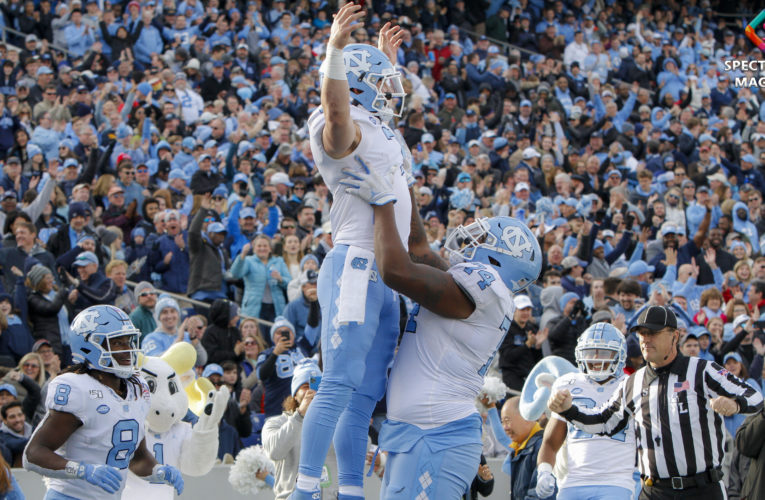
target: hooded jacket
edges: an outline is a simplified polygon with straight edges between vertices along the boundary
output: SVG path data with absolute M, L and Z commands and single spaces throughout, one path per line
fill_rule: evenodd
M 749 220 L 748 209 L 747 205 L 742 202 L 737 202 L 734 206 L 732 211 L 733 229 L 737 232 L 744 234 L 749 240 L 752 246 L 753 253 L 759 253 L 760 251 L 758 230 L 754 224 Z M 741 208 L 745 213 L 744 219 L 740 218 L 738 212 Z
M 206 330 L 202 340 L 202 344 L 208 354 L 208 363 L 219 363 L 229 360 L 239 363 L 245 358 L 243 353 L 238 355 L 234 352 L 234 348 L 237 342 L 241 340 L 241 333 L 237 327 L 229 327 L 232 311 L 238 315 L 238 307 L 233 302 L 223 299 L 217 299 L 212 304 L 210 310 L 210 323 Z
M 540 299 L 543 309 L 543 313 L 540 322 L 540 329 L 544 329 L 550 322 L 561 315 L 559 301 L 564 293 L 562 286 L 551 286 L 543 289 L 540 295 Z

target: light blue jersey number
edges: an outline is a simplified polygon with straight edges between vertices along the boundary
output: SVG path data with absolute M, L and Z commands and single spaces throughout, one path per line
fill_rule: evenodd
M 164 464 L 163 451 L 163 444 L 161 443 L 155 443 L 153 446 L 153 451 L 155 458 L 156 462 L 160 464 Z
M 106 465 L 112 466 L 121 469 L 127 468 L 138 444 L 139 428 L 138 422 L 133 419 L 119 420 L 113 428 L 112 439 L 112 447 L 108 453 L 106 461 Z
M 65 405 L 68 403 L 69 395 L 71 391 L 71 387 L 66 384 L 60 384 L 57 388 L 54 397 L 54 403 L 58 405 Z
M 495 276 L 490 273 L 483 264 L 479 263 L 475 263 L 470 266 L 463 267 L 463 269 L 466 273 L 470 275 L 473 271 L 477 271 L 482 280 L 477 283 L 480 289 L 483 290 L 492 284 L 495 280 Z

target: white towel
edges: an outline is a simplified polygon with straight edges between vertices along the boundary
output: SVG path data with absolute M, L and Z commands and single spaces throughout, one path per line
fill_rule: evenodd
M 339 285 L 340 289 L 338 305 L 337 323 L 344 324 L 351 322 L 364 323 L 365 315 L 367 291 L 374 260 L 374 255 L 373 251 L 350 245 L 347 252 Z

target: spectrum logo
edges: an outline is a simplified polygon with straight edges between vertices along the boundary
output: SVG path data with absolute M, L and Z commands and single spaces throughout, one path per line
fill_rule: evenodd
M 765 77 L 758 76 L 761 72 L 765 71 L 765 60 L 757 60 L 725 59 L 723 63 L 724 70 L 730 72 L 738 72 L 750 73 L 745 76 L 737 76 L 733 78 L 733 87 L 765 88 Z M 765 22 L 765 10 L 763 10 L 746 26 L 745 33 L 749 40 L 763 52 L 765 52 L 765 42 L 756 34 L 755 29 L 762 26 Z

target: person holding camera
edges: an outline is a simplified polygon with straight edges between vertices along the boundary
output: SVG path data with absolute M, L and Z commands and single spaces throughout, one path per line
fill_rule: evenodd
M 574 353 L 577 341 L 579 337 L 589 325 L 586 309 L 584 303 L 575 292 L 567 292 L 561 298 L 559 302 L 562 318 L 556 323 L 550 327 L 548 336 L 552 354 L 563 358 L 576 365 L 575 355 Z
M 285 318 L 280 316 L 275 319 L 270 331 L 273 346 L 261 352 L 257 359 L 256 370 L 258 378 L 263 382 L 265 390 L 264 414 L 266 418 L 279 414 L 281 410 L 281 405 L 285 398 L 290 395 L 290 388 L 295 368 L 306 356 L 301 349 L 295 345 L 295 327 Z
M 321 381 L 322 373 L 314 361 L 306 359 L 302 361 L 295 367 L 290 386 L 290 391 L 282 402 L 283 412 L 266 420 L 262 430 L 262 438 L 263 448 L 275 465 L 273 492 L 277 500 L 283 500 L 287 499 L 295 487 L 298 469 L 301 445 L 301 435 L 304 416 L 310 405 Z M 328 498 L 335 498 L 337 490 L 337 484 L 322 486 Z M 327 460 L 328 464 L 334 462 L 334 458 L 329 456 Z M 337 476 L 334 474 L 327 477 Z M 330 455 L 334 454 L 331 450 Z

